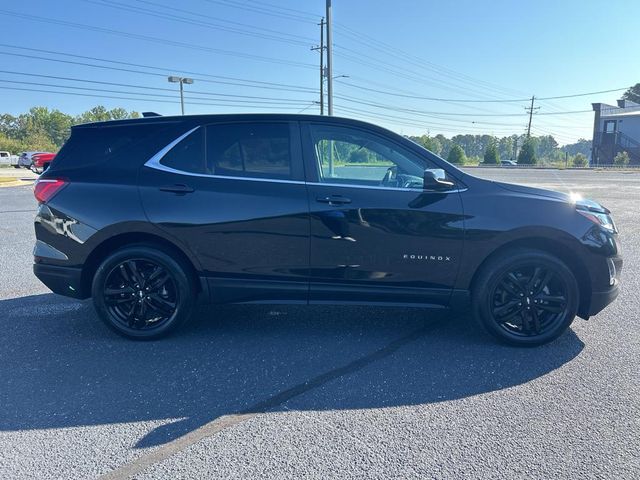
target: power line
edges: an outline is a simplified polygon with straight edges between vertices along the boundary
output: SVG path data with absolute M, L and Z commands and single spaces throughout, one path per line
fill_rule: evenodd
M 205 51 L 211 53 L 227 56 L 232 56 L 252 60 L 277 64 L 289 65 L 301 68 L 316 68 L 311 64 L 283 59 L 262 56 L 214 48 L 206 46 L 186 43 L 167 39 L 132 33 L 90 25 L 48 18 L 0 9 L 0 14 L 39 22 L 66 26 L 103 33 L 168 45 L 195 50 Z
M 4 70 L 0 70 L 1 73 L 25 76 L 30 77 L 36 77 L 79 82 L 104 85 L 124 87 L 171 92 L 175 89 L 123 83 L 119 83 L 70 77 L 57 76 L 22 72 Z M 277 102 L 309 102 L 305 99 L 287 99 L 272 97 L 227 94 L 193 90 L 188 90 L 192 94 L 197 94 L 227 98 L 238 98 L 256 100 L 271 100 Z
M 210 80 L 202 78 L 198 78 L 199 81 L 204 82 L 225 84 L 246 87 L 266 89 L 315 93 L 315 89 L 296 85 L 245 79 L 184 70 L 173 68 L 162 67 L 119 61 L 96 57 L 87 56 L 47 50 L 23 47 L 7 44 L 0 44 L 0 47 L 6 47 L 76 58 L 92 60 L 102 62 L 161 71 L 162 73 L 156 73 L 130 69 L 113 67 L 51 58 L 27 55 L 8 52 L 0 52 L 0 54 L 30 58 L 97 68 L 164 77 L 171 71 L 185 74 L 218 79 L 228 80 L 230 81 Z
M 398 93 L 365 87 L 340 80 L 337 82 L 358 89 L 398 97 L 435 101 L 465 103 L 519 103 L 529 101 L 531 98 L 505 99 L 458 99 L 434 97 L 430 97 L 419 95 L 414 95 Z M 536 97 L 536 100 L 542 100 L 561 99 L 586 96 L 589 96 L 626 90 L 628 87 L 621 88 L 582 93 L 549 97 Z
M 426 111 L 376 103 L 371 102 L 360 99 L 356 99 L 352 97 L 335 96 L 335 98 L 339 98 L 345 101 L 391 110 L 394 110 L 400 112 L 405 112 L 428 116 L 432 115 L 449 116 L 478 117 L 478 116 L 487 117 L 520 117 L 526 115 L 525 113 L 506 113 L 502 114 L 498 113 L 476 113 L 442 112 Z M 554 115 L 580 113 L 589 113 L 593 111 L 589 110 L 579 110 L 581 111 L 549 112 L 539 113 L 539 115 Z
M 108 93 L 112 93 L 134 95 L 149 97 L 168 98 L 175 98 L 175 95 L 166 95 L 158 93 L 149 93 L 114 90 L 64 85 L 25 81 L 23 80 L 8 80 L 0 79 L 2 83 L 18 84 L 62 88 L 73 90 L 81 90 Z M 234 104 L 244 104 L 242 103 L 255 104 L 280 105 L 288 103 L 297 106 L 302 104 L 306 105 L 309 101 L 285 101 L 278 99 L 277 101 L 249 100 L 244 100 L 234 99 L 230 100 L 224 99 L 201 97 L 190 95 L 186 98 L 197 100 L 214 100 L 217 102 L 234 102 Z
M 167 95 L 161 95 L 143 94 L 139 92 L 127 92 L 123 91 L 72 87 L 62 85 L 40 84 L 32 82 L 14 82 L 0 79 L 0 83 L 12 83 L 34 85 L 50 86 L 56 88 L 65 88 L 75 90 L 95 91 L 99 93 L 80 93 L 76 91 L 63 92 L 55 90 L 18 87 L 9 87 L 3 86 L 1 90 L 14 90 L 30 92 L 53 93 L 64 95 L 69 95 L 94 98 L 108 98 L 122 100 L 132 100 L 138 102 L 169 103 L 174 105 L 180 102 L 175 100 L 175 96 Z M 243 103 L 221 100 L 214 102 L 199 102 L 199 97 L 194 97 L 190 96 L 186 98 L 185 104 L 221 107 L 248 108 L 276 110 L 289 110 L 297 108 L 301 105 L 306 105 L 306 103 L 302 104 L 286 106 L 269 104 L 265 106 L 253 102 Z M 102 95 L 109 92 L 119 93 L 122 95 Z M 164 100 L 161 98 L 174 98 L 174 100 Z M 145 95 L 144 97 L 136 96 L 138 95 Z M 162 97 L 160 98 L 151 98 L 153 97 Z
M 294 45 L 302 45 L 306 46 L 310 40 L 306 39 L 299 40 L 282 36 L 282 34 L 275 35 L 272 33 L 253 32 L 236 28 L 204 21 L 200 19 L 194 19 L 174 14 L 155 11 L 150 9 L 114 1 L 100 0 L 83 0 L 84 2 L 116 9 L 137 13 L 167 20 L 219 30 L 264 39 L 277 41 Z M 142 2 L 162 8 L 167 8 L 172 10 L 202 17 L 215 18 L 219 21 L 216 17 L 211 17 L 207 15 L 193 12 L 186 10 L 168 7 L 153 2 L 146 1 Z M 246 24 L 239 24 L 245 27 L 255 28 Z M 270 32 L 279 33 L 272 30 L 264 29 Z
M 274 17 L 282 18 L 307 23 L 315 22 L 315 20 L 311 20 L 301 15 L 284 12 L 275 12 L 271 7 L 270 9 L 249 5 L 246 3 L 241 4 L 230 0 L 223 1 L 217 0 L 204 0 L 209 3 L 221 5 L 226 7 L 230 7 Z M 315 15 L 316 19 L 319 15 Z

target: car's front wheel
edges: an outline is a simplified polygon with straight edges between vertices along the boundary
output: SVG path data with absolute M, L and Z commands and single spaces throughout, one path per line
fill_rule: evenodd
M 559 259 L 545 252 L 529 249 L 514 249 L 491 261 L 483 268 L 475 282 L 472 294 L 474 311 L 477 320 L 490 333 L 502 341 L 519 346 L 536 346 L 552 341 L 568 329 L 575 317 L 579 302 L 579 291 L 577 281 L 571 270 Z
M 127 337 L 137 339 L 154 339 L 168 334 L 190 318 L 196 298 L 196 289 L 187 267 L 162 250 L 151 246 L 141 245 L 126 247 L 117 251 L 105 259 L 98 268 L 94 276 L 92 287 L 92 296 L 97 313 L 108 326 L 118 333 Z

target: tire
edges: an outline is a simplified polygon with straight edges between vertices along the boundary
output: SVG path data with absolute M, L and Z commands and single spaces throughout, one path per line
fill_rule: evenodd
M 17 164 L 13 166 L 15 167 L 14 168 L 18 169 L 21 167 L 19 166 L 21 165 Z
M 147 340 L 159 338 L 167 335 L 185 323 L 191 317 L 196 300 L 197 292 L 194 280 L 189 271 L 189 266 L 180 261 L 175 260 L 170 254 L 157 247 L 148 245 L 134 245 L 120 249 L 105 259 L 97 269 L 92 282 L 92 295 L 95 308 L 101 320 L 118 334 L 135 340 Z
M 538 346 L 554 340 L 567 330 L 575 318 L 579 303 L 579 288 L 575 277 L 570 269 L 558 258 L 545 252 L 531 249 L 513 249 L 494 259 L 484 266 L 475 281 L 472 293 L 472 306 L 475 318 L 485 330 L 501 341 L 516 346 Z

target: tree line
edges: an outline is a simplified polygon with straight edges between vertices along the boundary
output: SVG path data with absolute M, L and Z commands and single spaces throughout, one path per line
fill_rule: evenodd
M 46 151 L 57 152 L 70 135 L 71 126 L 75 124 L 140 117 L 140 113 L 133 111 L 128 111 L 122 108 L 107 109 L 103 106 L 97 106 L 79 115 L 73 116 L 55 109 L 51 110 L 45 107 L 33 107 L 27 112 L 16 116 L 9 114 L 0 114 L 0 150 L 7 151 L 15 154 L 24 151 Z
M 586 166 L 591 152 L 591 140 L 580 139 L 575 143 L 560 147 L 552 135 L 537 136 L 515 135 L 500 137 L 485 134 L 481 135 L 464 134 L 447 138 L 441 134 L 433 136 L 426 135 L 418 136 L 409 136 L 410 139 L 454 164 L 499 164 L 501 160 L 509 160 L 522 164 L 530 165 L 539 163 L 548 164 L 562 164 L 566 163 L 570 166 Z
M 498 164 L 502 160 L 512 160 L 522 164 L 551 163 L 563 163 L 568 159 L 571 165 L 586 165 L 591 149 L 591 141 L 582 139 L 573 144 L 560 147 L 552 135 L 526 137 L 525 135 L 512 135 L 499 138 L 491 135 L 480 135 L 462 134 L 448 138 L 440 134 L 434 136 L 426 135 L 408 137 L 438 155 L 456 164 L 471 164 L 475 163 Z M 48 151 L 57 152 L 69 136 L 72 125 L 83 123 L 141 117 L 139 113 L 121 108 L 108 109 L 103 106 L 97 106 L 79 115 L 69 115 L 55 109 L 51 110 L 45 107 L 33 107 L 27 112 L 16 116 L 8 114 L 0 114 L 0 150 L 16 153 L 24 151 Z M 364 158 L 355 161 L 377 161 L 378 159 L 365 158 L 364 152 L 356 152 Z

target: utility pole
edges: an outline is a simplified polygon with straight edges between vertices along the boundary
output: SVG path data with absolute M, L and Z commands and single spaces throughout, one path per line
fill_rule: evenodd
M 333 115 L 333 66 L 332 55 L 333 51 L 332 38 L 332 17 L 331 0 L 326 0 L 326 18 L 327 40 L 327 75 L 328 113 L 329 117 Z
M 316 50 L 320 52 L 320 111 L 320 115 L 324 115 L 324 78 L 325 74 L 324 69 L 324 51 L 326 48 L 324 45 L 324 31 L 325 21 L 323 17 L 318 25 L 320 26 L 320 45 L 316 47 L 312 47 L 311 50 Z
M 530 134 L 532 121 L 532 116 L 534 112 L 534 110 L 539 110 L 540 107 L 534 107 L 535 96 L 532 96 L 531 101 L 531 106 L 526 108 L 529 114 L 529 119 L 527 131 L 527 138 L 530 138 Z

